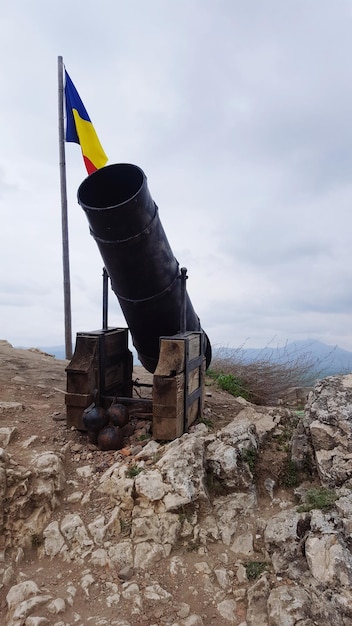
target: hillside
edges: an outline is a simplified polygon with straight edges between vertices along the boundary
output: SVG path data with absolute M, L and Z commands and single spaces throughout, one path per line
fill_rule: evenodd
M 88 441 L 86 434 L 67 427 L 65 417 L 66 361 L 60 361 L 37 350 L 14 349 L 7 341 L 0 341 L 0 601 L 1 623 L 5 626 L 250 626 L 317 626 L 323 622 L 341 626 L 352 624 L 352 557 L 350 553 L 350 517 L 352 506 L 350 449 L 352 377 L 337 381 L 337 389 L 322 388 L 322 422 L 318 420 L 319 401 L 311 403 L 313 440 L 317 440 L 316 462 L 301 419 L 302 413 L 282 407 L 259 407 L 219 390 L 211 379 L 207 380 L 203 419 L 186 434 L 171 443 L 153 441 L 149 421 L 137 419 L 121 450 L 102 451 Z M 326 499 L 306 509 L 306 497 L 320 488 L 320 477 L 331 481 L 332 469 L 338 486 L 329 503 Z M 150 382 L 150 375 L 138 366 L 133 377 Z M 348 409 L 341 412 L 331 394 Z M 341 414 L 341 430 L 335 419 Z

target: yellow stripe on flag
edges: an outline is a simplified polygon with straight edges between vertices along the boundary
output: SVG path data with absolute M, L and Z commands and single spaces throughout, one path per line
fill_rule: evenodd
M 94 128 L 91 122 L 82 119 L 79 115 L 76 109 L 73 109 L 73 114 L 83 156 L 87 158 L 97 170 L 107 164 L 108 158 L 104 151 Z

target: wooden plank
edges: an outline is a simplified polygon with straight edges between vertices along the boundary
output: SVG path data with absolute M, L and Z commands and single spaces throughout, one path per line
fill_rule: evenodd
M 93 336 L 77 335 L 75 351 L 69 364 L 66 368 L 67 376 L 67 393 L 91 393 L 98 385 L 98 338 Z
M 172 405 L 179 406 L 182 404 L 184 396 L 184 376 L 182 373 L 169 378 L 161 376 L 154 375 L 153 380 L 153 403 L 167 406 Z
M 85 426 L 84 428 L 82 417 L 83 419 L 83 411 L 84 411 L 83 407 L 67 405 L 66 412 L 66 422 L 68 427 L 73 427 L 81 431 L 86 431 Z
M 163 404 L 159 404 L 153 403 L 153 414 L 157 419 L 161 419 L 163 417 L 176 420 L 183 419 L 183 407 L 181 406 L 177 407 L 173 404 L 167 405 Z
M 97 368 L 93 368 L 87 373 L 76 373 L 68 372 L 67 379 L 67 393 L 90 393 L 98 387 L 98 372 Z
M 197 332 L 195 333 L 190 333 L 180 334 L 173 337 L 165 337 L 161 338 L 160 343 L 159 360 L 155 371 L 155 375 L 166 376 L 176 375 L 183 371 L 185 367 L 186 341 L 188 345 L 189 361 L 199 356 L 201 347 L 200 343 L 201 339 L 201 333 Z
M 199 356 L 201 351 L 201 347 L 200 343 L 201 339 L 201 333 L 197 333 L 187 334 L 189 360 L 191 360 Z
M 113 365 L 115 366 L 106 367 L 105 372 L 105 391 L 104 395 L 117 395 L 131 397 L 133 389 L 132 381 L 133 367 L 133 354 L 128 350 L 123 354 L 115 357 L 119 361 Z
M 179 415 L 177 419 L 170 417 L 165 416 L 164 407 L 156 407 L 153 404 L 153 439 L 161 441 L 170 441 L 176 438 L 181 436 L 183 433 L 183 412 Z M 161 412 L 159 415 L 159 409 L 160 408 Z
M 117 387 L 123 384 L 124 380 L 124 376 L 125 370 L 124 363 L 120 362 L 113 366 L 105 369 L 105 389 L 112 387 Z
M 105 352 L 107 360 L 114 358 L 118 355 L 125 353 L 128 348 L 128 329 L 114 329 L 116 330 L 105 332 L 104 336 L 105 342 Z
M 81 336 L 77 335 L 76 342 L 75 351 L 69 364 L 66 368 L 66 373 L 88 373 L 92 367 L 97 366 L 98 354 L 98 341 L 96 337 Z
M 188 408 L 187 415 L 187 423 L 189 427 L 196 419 L 202 415 L 204 406 L 204 378 L 206 365 L 206 361 L 204 357 L 201 365 L 196 369 L 189 372 L 188 379 L 188 396 L 189 396 L 196 391 L 199 390 L 199 394 Z M 200 384 L 202 386 L 200 389 Z
M 153 380 L 153 437 L 158 440 L 171 440 L 179 436 L 183 433 L 184 397 L 184 375 L 182 373 L 170 378 L 154 375 Z
M 81 407 L 86 408 L 93 402 L 94 398 L 93 394 L 82 394 L 66 393 L 65 396 L 65 404 L 67 405 Z
M 162 338 L 160 342 L 160 349 L 157 367 L 155 371 L 155 375 L 160 376 L 169 376 L 178 374 L 184 370 L 185 354 L 185 344 L 184 339 Z
M 188 376 L 188 395 L 190 395 L 194 391 L 199 388 L 200 380 L 200 375 L 199 368 L 196 369 L 191 371 Z
M 191 426 L 200 415 L 199 414 L 199 403 L 197 399 L 188 409 L 187 417 L 188 419 L 188 426 Z

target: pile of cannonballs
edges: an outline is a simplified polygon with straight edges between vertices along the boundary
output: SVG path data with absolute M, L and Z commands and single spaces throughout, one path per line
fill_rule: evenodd
M 96 445 L 102 450 L 118 450 L 124 447 L 124 438 L 132 433 L 129 424 L 129 412 L 126 406 L 113 402 L 107 410 L 100 406 L 95 405 L 91 405 L 83 412 L 83 424 L 88 434 L 88 438 L 90 442 Z

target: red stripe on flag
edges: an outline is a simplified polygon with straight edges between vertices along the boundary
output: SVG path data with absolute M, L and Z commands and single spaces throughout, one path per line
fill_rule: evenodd
M 83 154 L 83 159 L 88 173 L 89 175 L 96 171 L 97 171 L 97 167 L 85 156 Z

